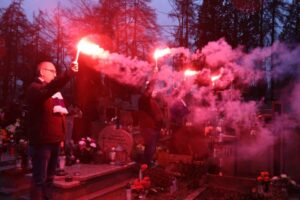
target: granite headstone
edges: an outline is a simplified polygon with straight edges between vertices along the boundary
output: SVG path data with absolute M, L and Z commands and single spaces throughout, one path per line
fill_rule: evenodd
M 99 134 L 98 137 L 98 144 L 104 151 L 108 151 L 109 150 L 113 147 L 117 147 L 119 145 L 126 149 L 126 150 L 129 156 L 131 154 L 133 143 L 133 139 L 131 134 L 124 130 L 119 128 L 117 128 L 113 125 L 105 127 Z

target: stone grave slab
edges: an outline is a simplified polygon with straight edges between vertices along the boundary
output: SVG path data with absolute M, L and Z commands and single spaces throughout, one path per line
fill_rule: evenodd
M 100 164 L 101 165 L 89 164 L 78 164 L 66 167 L 65 170 L 67 175 L 71 175 L 73 179 L 72 181 L 68 182 L 65 181 L 65 176 L 55 176 L 54 183 L 56 187 L 64 189 L 71 188 L 78 186 L 83 182 L 99 177 L 114 173 L 119 171 L 128 169 L 133 167 L 136 163 L 132 162 L 125 165 L 119 166 L 121 165 Z
M 116 147 L 119 145 L 120 145 L 124 148 L 125 148 L 129 156 L 131 154 L 133 143 L 133 138 L 131 134 L 124 130 L 119 128 L 120 129 L 117 128 L 113 125 L 105 127 L 99 134 L 98 137 L 98 145 L 103 149 L 106 151 L 111 149 L 112 147 Z

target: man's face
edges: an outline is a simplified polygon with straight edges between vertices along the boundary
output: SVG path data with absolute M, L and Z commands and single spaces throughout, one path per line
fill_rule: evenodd
M 55 66 L 51 63 L 49 62 L 45 62 L 44 64 L 43 62 L 43 66 L 42 64 L 40 75 L 41 73 L 41 78 L 47 83 L 51 82 L 56 76 L 56 70 Z

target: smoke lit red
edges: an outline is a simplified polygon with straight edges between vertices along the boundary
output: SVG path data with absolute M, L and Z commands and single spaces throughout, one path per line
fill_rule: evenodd
M 260 86 L 254 84 L 265 80 L 265 61 L 269 59 L 273 52 L 280 52 L 280 62 L 276 62 L 276 67 L 272 68 L 271 76 L 276 75 L 278 78 L 289 70 L 294 70 L 293 65 L 300 63 L 291 55 L 299 55 L 299 49 L 291 51 L 282 52 L 283 47 L 279 45 L 268 48 L 264 49 L 257 49 L 250 53 L 246 54 L 239 48 L 234 49 L 223 39 L 220 40 L 210 43 L 194 53 L 187 49 L 182 47 L 174 48 L 157 49 L 154 53 L 153 57 L 156 61 L 155 70 L 153 73 L 153 63 L 129 57 L 116 53 L 107 54 L 109 62 L 99 62 L 93 67 L 97 70 L 122 84 L 126 84 L 138 88 L 143 88 L 146 79 L 155 82 L 155 88 L 157 93 L 156 97 L 166 105 L 166 109 L 173 111 L 173 116 L 177 117 L 181 117 L 189 123 L 185 123 L 197 128 L 196 134 L 201 135 L 201 130 L 206 130 L 207 126 L 212 129 L 213 134 L 223 136 L 245 136 L 255 135 L 255 142 L 238 148 L 240 153 L 241 152 L 249 158 L 256 155 L 272 145 L 275 138 L 273 132 L 281 133 L 285 119 L 279 118 L 280 123 L 275 123 L 267 127 L 258 117 L 260 101 L 244 100 L 250 88 Z M 87 40 L 82 40 L 78 45 L 78 49 L 82 52 L 91 55 L 95 55 L 101 60 L 100 54 L 105 51 L 95 44 Z M 300 111 L 299 106 L 299 86 L 294 93 L 295 105 L 293 105 L 299 116 Z M 165 56 L 173 59 L 163 59 L 158 63 L 158 59 Z M 199 145 L 199 149 L 193 149 L 200 151 L 204 147 Z M 289 124 L 289 118 L 284 124 Z M 187 70 L 187 65 L 191 68 Z M 257 63 L 263 63 L 261 66 Z

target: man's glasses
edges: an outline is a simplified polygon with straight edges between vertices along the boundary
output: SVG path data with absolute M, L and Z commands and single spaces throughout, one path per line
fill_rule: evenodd
M 54 74 L 56 74 L 56 70 L 52 69 L 43 68 L 45 69 L 42 69 L 50 72 Z

